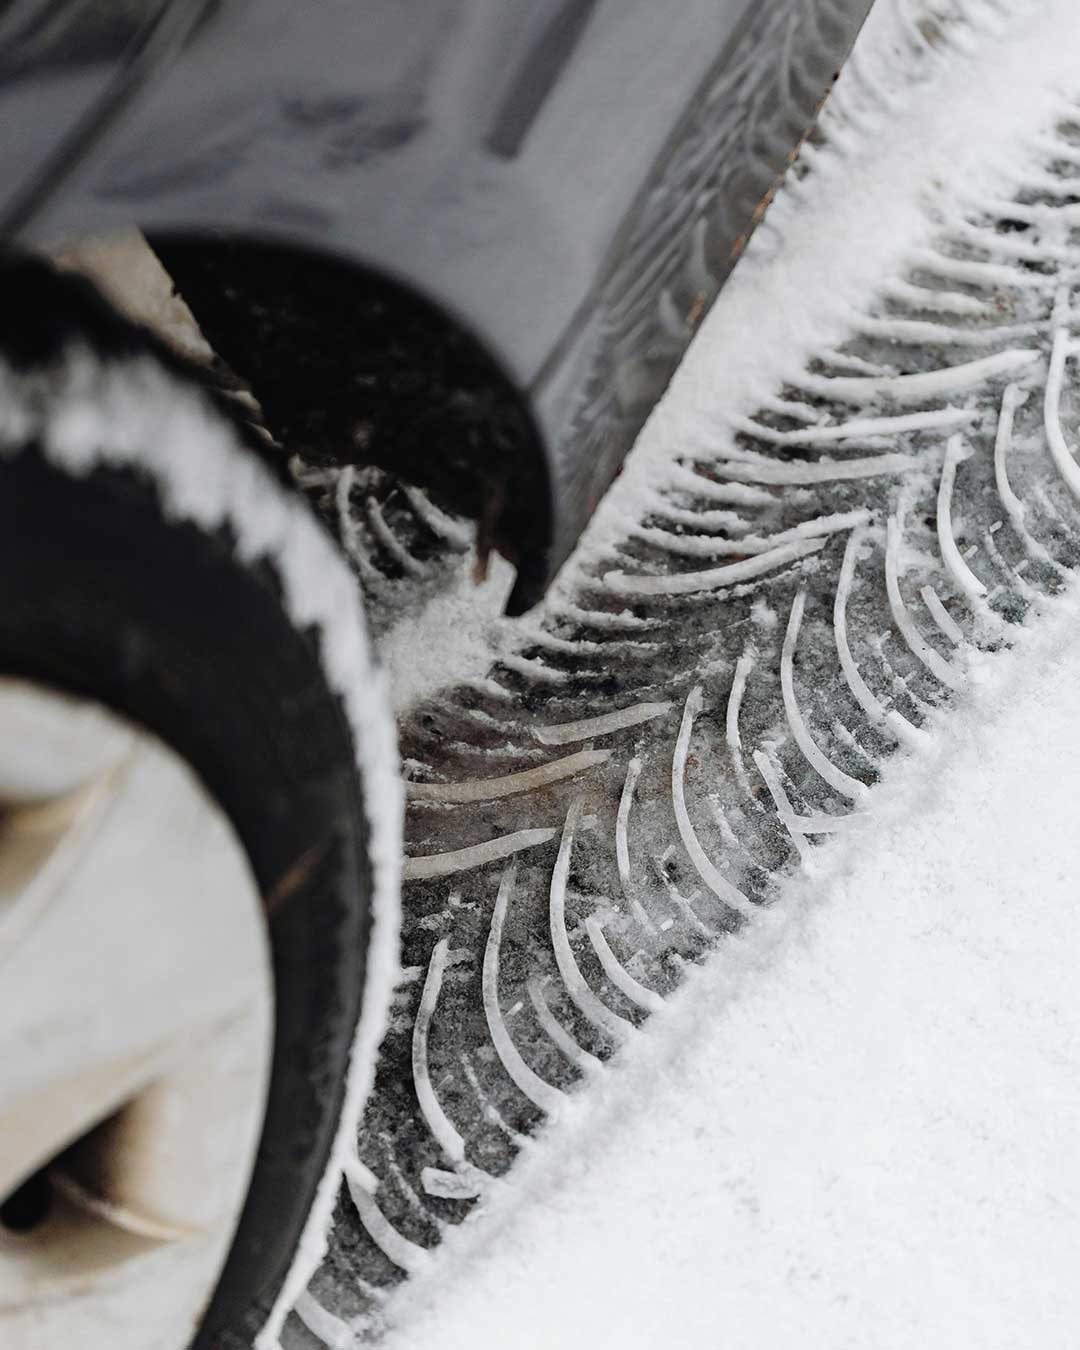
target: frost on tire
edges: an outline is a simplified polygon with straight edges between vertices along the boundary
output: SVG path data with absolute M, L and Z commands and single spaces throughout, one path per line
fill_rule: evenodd
M 697 963 L 745 923 L 761 919 L 817 845 L 873 807 L 875 783 L 893 754 L 919 751 L 941 709 L 962 692 L 970 653 L 1009 649 L 1080 565 L 1080 408 L 1074 369 L 1080 344 L 1080 105 L 1062 105 L 993 191 L 940 190 L 927 209 L 935 233 L 870 290 L 847 330 L 773 388 L 750 416 L 716 416 L 713 440 L 633 462 L 558 587 L 481 680 L 447 690 L 412 710 L 402 725 L 402 754 L 413 782 L 408 808 L 403 980 L 359 1142 L 366 1173 L 340 1198 L 333 1246 L 290 1330 L 296 1345 L 342 1346 L 377 1333 L 389 1289 L 429 1263 L 444 1231 L 471 1213 L 566 1094 L 582 1090 Z M 815 162 L 844 151 L 853 116 L 888 94 L 858 62 L 852 88 L 797 173 L 813 178 Z M 902 3 L 885 7 L 912 68 L 936 68 L 949 44 Z

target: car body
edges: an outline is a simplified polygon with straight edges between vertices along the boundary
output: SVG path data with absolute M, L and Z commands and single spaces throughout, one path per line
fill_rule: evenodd
M 372 0 L 325 0 L 300 8 L 289 0 L 21 0 L 0 14 L 0 162 L 4 187 L 0 237 L 40 245 L 137 225 L 149 236 L 215 349 L 252 388 L 278 441 L 312 460 L 378 462 L 481 521 L 481 548 L 492 542 L 519 567 L 511 611 L 533 604 L 575 542 L 812 122 L 872 1 L 865 0 Z

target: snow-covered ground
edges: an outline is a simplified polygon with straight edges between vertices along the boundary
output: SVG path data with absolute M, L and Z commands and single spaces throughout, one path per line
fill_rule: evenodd
M 570 1105 L 516 1169 L 513 1186 L 493 1197 L 484 1223 L 452 1236 L 435 1280 L 414 1280 L 386 1350 L 552 1350 L 804 1347 L 1074 1347 L 1080 1325 L 1080 982 L 1075 974 L 1080 953 L 1080 598 L 1073 592 L 1012 657 L 979 662 L 962 713 L 936 727 L 933 752 L 897 767 L 880 787 L 874 817 L 820 852 L 782 905 L 784 923 L 744 933 L 689 978 L 615 1072 Z
M 1080 739 L 1080 567 L 1076 285 L 1080 275 L 1080 17 L 1074 0 L 880 0 L 813 144 L 808 145 L 578 551 L 540 611 L 514 626 L 463 620 L 461 593 L 431 603 L 436 632 L 411 618 L 384 640 L 399 681 L 407 798 L 403 976 L 327 1257 L 283 1333 L 284 1350 L 383 1341 L 394 1350 L 624 1346 L 1063 1346 L 1076 1343 L 1079 1170 L 1069 1147 L 1080 1113 L 1075 982 L 1080 834 L 1071 825 Z M 326 485 L 346 542 L 354 537 L 355 483 Z

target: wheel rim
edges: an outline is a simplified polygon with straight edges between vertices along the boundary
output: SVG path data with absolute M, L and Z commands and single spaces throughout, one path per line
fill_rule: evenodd
M 272 1050 L 272 976 L 260 896 L 243 850 L 227 820 L 185 763 L 156 739 L 98 706 L 22 681 L 0 679 L 0 1175 L 0 1340 L 34 1350 L 66 1343 L 117 1350 L 178 1350 L 189 1343 L 211 1294 L 244 1200 L 263 1117 Z

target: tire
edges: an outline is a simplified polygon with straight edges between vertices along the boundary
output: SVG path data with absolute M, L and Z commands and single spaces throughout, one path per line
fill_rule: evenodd
M 186 759 L 230 818 L 246 850 L 264 902 L 274 973 L 275 1035 L 268 1101 L 259 1151 L 233 1246 L 194 1344 L 197 1350 L 239 1350 L 282 1319 L 316 1259 L 354 1122 L 368 1086 L 396 953 L 395 870 L 399 805 L 390 720 L 367 648 L 358 596 L 344 564 L 298 498 L 276 484 L 175 359 L 108 309 L 91 287 L 34 262 L 12 258 L 0 264 L 10 302 L 0 328 L 0 670 L 92 697 L 152 731 Z M 375 875 L 372 857 L 387 859 Z

